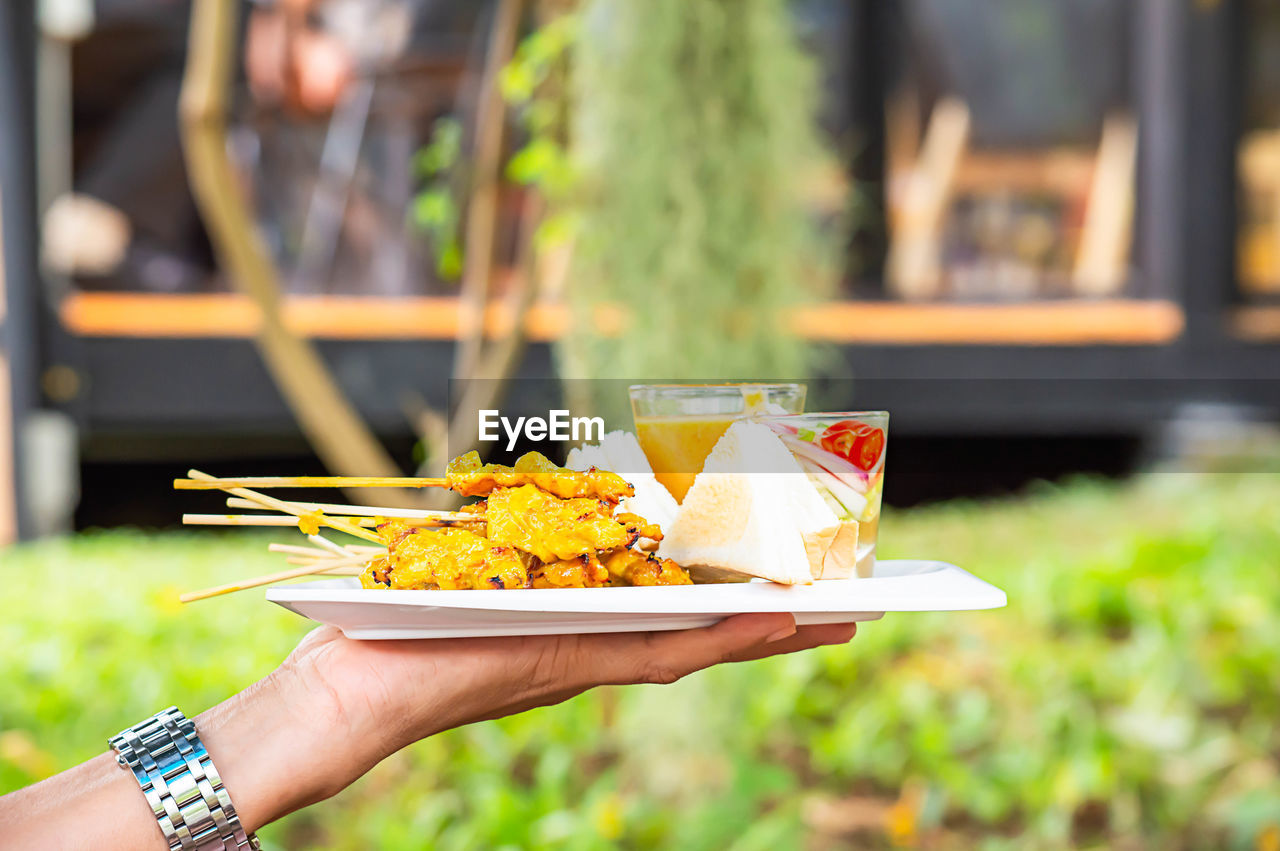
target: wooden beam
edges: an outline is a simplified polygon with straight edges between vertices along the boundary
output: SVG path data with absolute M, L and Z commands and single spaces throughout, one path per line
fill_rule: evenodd
M 1229 325 L 1233 336 L 1249 342 L 1280 342 L 1280 305 L 1258 305 L 1238 308 L 1231 314 Z
M 1177 303 L 1161 300 L 1105 299 L 1006 303 L 919 303 L 836 301 L 799 310 L 791 320 L 797 332 L 810 339 L 846 344 L 1003 344 L 1014 345 L 1165 344 L 1180 336 L 1185 318 Z M 257 316 L 251 302 L 239 294 L 167 295 L 86 292 L 72 294 L 61 305 L 61 319 L 71 334 L 93 337 L 224 338 L 252 337 L 256 331 Z M 282 301 L 282 316 L 297 333 L 321 339 L 348 340 L 411 339 L 450 340 L 460 329 L 458 300 L 446 297 L 369 297 L 291 296 Z M 569 313 L 562 305 L 542 303 L 529 310 L 525 325 L 531 340 L 551 341 L 570 329 Z M 485 316 L 487 334 L 497 337 L 505 334 L 514 318 L 510 308 L 501 302 L 490 305 Z M 615 309 L 601 314 L 601 323 L 620 334 L 626 326 L 625 310 Z
M 908 174 L 901 192 L 901 201 L 893 218 L 886 267 L 891 292 L 900 297 L 918 299 L 935 297 L 941 290 L 941 230 L 955 189 L 955 177 L 969 143 L 970 115 L 967 105 L 956 98 L 946 98 L 937 102 L 932 109 L 918 161 Z
M 1108 116 L 1104 123 L 1085 211 L 1081 237 L 1075 260 L 1073 279 L 1076 294 L 1092 296 L 1110 296 L 1118 294 L 1129 277 L 1138 130 L 1134 119 L 1126 113 Z

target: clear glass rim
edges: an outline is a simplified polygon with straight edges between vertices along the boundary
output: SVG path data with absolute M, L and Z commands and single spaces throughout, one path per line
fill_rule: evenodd
M 667 395 L 681 395 L 702 393 L 707 391 L 728 393 L 729 392 L 739 393 L 744 388 L 758 388 L 764 390 L 776 390 L 786 392 L 797 392 L 807 389 L 806 384 L 794 382 L 723 382 L 719 383 L 678 384 L 638 384 L 629 386 L 629 394 L 633 398 L 640 394 Z
M 764 413 L 752 415 L 749 419 L 756 420 L 785 420 L 805 418 L 819 418 L 823 419 L 842 418 L 854 419 L 865 418 L 889 419 L 889 412 L 885 410 L 865 410 L 859 411 L 806 412 L 781 414 L 772 414 Z

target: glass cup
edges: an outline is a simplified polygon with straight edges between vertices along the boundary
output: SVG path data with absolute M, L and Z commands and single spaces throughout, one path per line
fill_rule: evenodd
M 840 520 L 855 520 L 859 523 L 856 556 L 856 573 L 863 578 L 873 574 L 887 447 L 888 413 L 884 411 L 851 412 L 810 413 L 782 416 L 773 415 L 755 416 L 752 420 L 768 426 L 778 435 Z
M 797 413 L 803 410 L 806 386 L 795 383 L 663 385 L 634 385 L 629 388 L 637 438 L 657 478 L 681 502 L 715 444 L 734 421 L 758 414 L 778 414 Z

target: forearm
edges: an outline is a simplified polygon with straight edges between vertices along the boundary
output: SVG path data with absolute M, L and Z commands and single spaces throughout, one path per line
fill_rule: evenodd
M 308 718 L 309 704 L 293 679 L 275 674 L 195 718 L 195 727 L 223 781 L 245 829 L 250 832 L 273 820 L 336 792 L 336 778 L 349 778 L 357 759 L 342 748 L 342 741 L 329 742 L 324 719 Z M 43 849 L 166 849 L 157 821 L 132 772 L 118 765 L 113 752 L 108 752 L 25 789 L 0 797 L 0 834 L 3 847 Z
M 0 831 L 6 847 L 38 849 L 166 849 L 155 818 L 132 774 L 119 766 L 113 753 L 104 753 L 84 763 L 25 789 L 0 797 Z

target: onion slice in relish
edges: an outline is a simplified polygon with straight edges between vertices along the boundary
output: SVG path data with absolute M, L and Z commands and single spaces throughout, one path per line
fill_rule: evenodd
M 847 515 L 855 519 L 862 519 L 868 505 L 868 498 L 836 475 L 807 459 L 798 459 L 801 466 L 820 489 L 824 490 L 843 507 Z
M 870 472 L 859 468 L 847 460 L 824 449 L 812 443 L 784 433 L 780 438 L 794 454 L 806 457 L 830 472 L 837 475 L 854 475 L 864 484 L 869 481 Z

